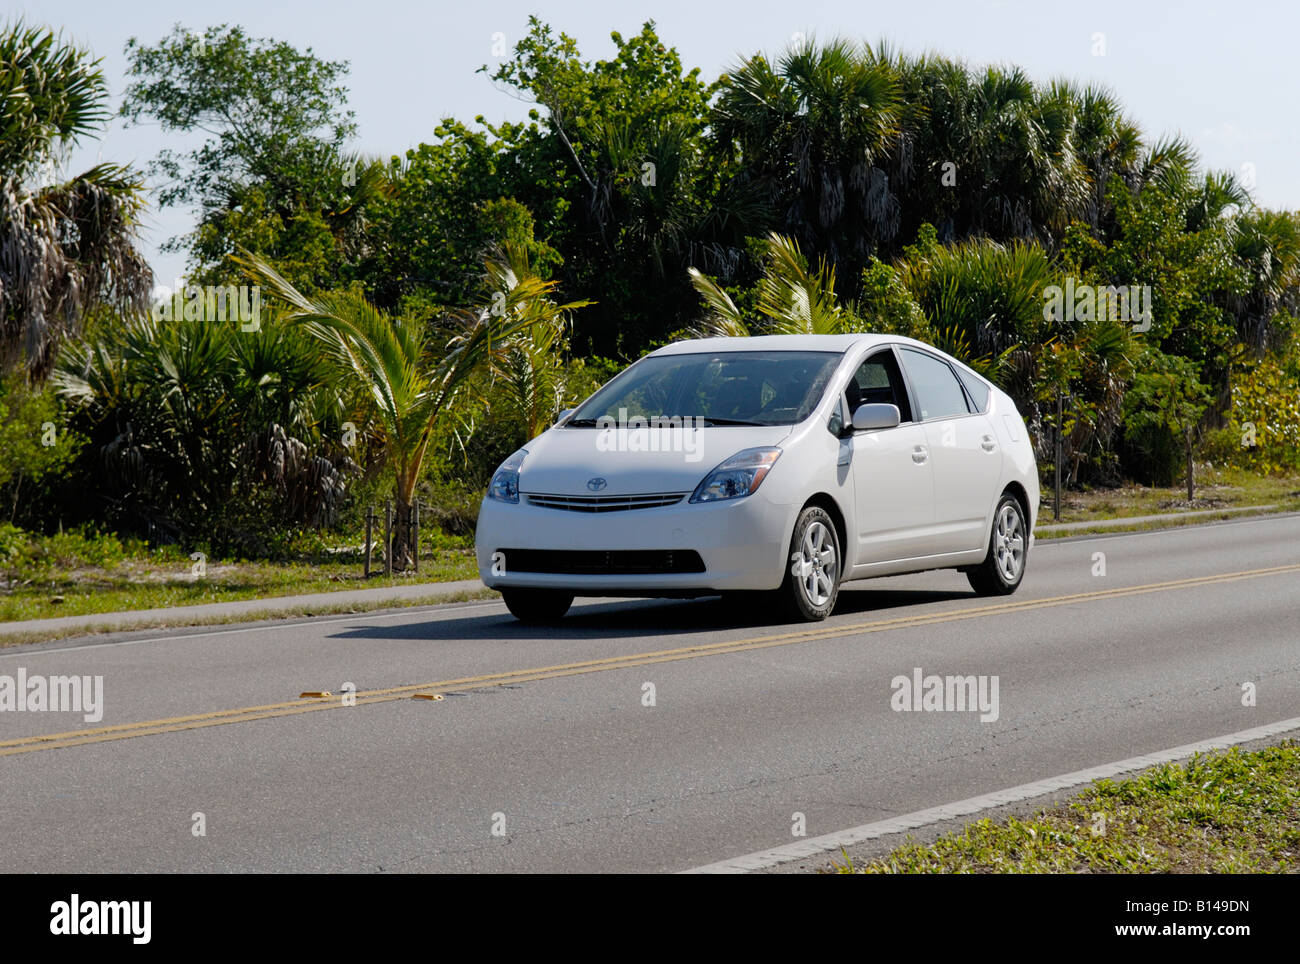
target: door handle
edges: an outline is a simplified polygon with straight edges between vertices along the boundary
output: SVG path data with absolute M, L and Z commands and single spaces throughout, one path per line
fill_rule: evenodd
M 916 445 L 912 453 L 912 459 L 915 464 L 924 464 L 928 459 L 928 451 L 926 447 L 922 445 Z
M 981 446 L 985 452 L 993 452 L 997 447 L 996 440 L 990 435 L 985 435 L 981 442 Z

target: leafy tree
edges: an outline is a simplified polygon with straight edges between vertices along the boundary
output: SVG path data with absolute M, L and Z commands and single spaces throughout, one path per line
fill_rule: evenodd
M 393 160 L 388 177 L 390 188 L 370 205 L 368 245 L 354 272 L 380 307 L 396 311 L 408 297 L 426 300 L 436 315 L 438 307 L 465 305 L 477 295 L 482 279 L 484 256 L 489 248 L 509 243 L 524 245 L 535 268 L 547 278 L 562 259 L 550 245 L 536 238 L 537 228 L 532 210 L 512 195 L 516 175 L 514 158 L 522 128 L 515 124 L 477 131 L 449 118 L 435 129 L 438 141 L 409 150 L 402 161 Z
M 1232 461 L 1259 471 L 1272 473 L 1300 471 L 1300 367 L 1291 359 L 1267 356 L 1257 361 L 1246 360 L 1241 361 L 1232 389 L 1232 403 L 1229 427 Z
M 63 42 L 53 31 L 19 22 L 0 27 L 0 375 L 21 367 L 30 378 L 43 379 L 52 369 L 61 342 L 78 332 L 86 314 L 101 304 L 127 311 L 143 309 L 153 280 L 136 240 L 143 188 L 137 172 L 118 164 L 100 164 L 74 177 L 64 178 L 56 163 L 59 152 L 101 128 L 110 115 L 106 109 L 108 92 L 99 63 L 84 49 Z
M 539 108 L 531 127 L 520 135 L 515 157 L 523 170 L 535 172 L 545 195 L 519 183 L 512 195 L 537 213 L 543 237 L 565 257 L 561 273 L 567 292 L 595 300 L 596 306 L 577 320 L 576 340 L 581 348 L 603 354 L 638 350 L 686 318 L 695 302 L 683 272 L 692 263 L 729 275 L 741 264 L 744 238 L 760 224 L 761 212 L 756 196 L 712 163 L 704 144 L 710 88 L 700 80 L 698 68 L 686 72 L 676 51 L 660 41 L 650 21 L 632 38 L 613 33 L 614 57 L 593 62 L 583 59 L 574 40 L 534 18 L 512 56 L 490 73 L 495 83 Z M 543 210 L 559 214 L 553 222 Z
M 75 432 L 69 431 L 56 397 L 48 388 L 36 389 L 29 387 L 24 376 L 16 371 L 0 381 L 0 449 L 5 455 L 0 461 L 0 491 L 10 524 L 18 521 L 39 522 L 39 513 L 32 510 L 33 502 L 39 503 L 43 483 L 57 479 L 71 463 L 83 441 Z
M 1068 272 L 1098 285 L 1126 286 L 1130 291 L 1148 289 L 1150 296 L 1150 320 L 1139 325 L 1141 339 L 1164 353 L 1188 358 L 1217 396 L 1226 396 L 1228 370 L 1238 332 L 1226 304 L 1247 289 L 1248 280 L 1243 266 L 1233 256 L 1233 231 L 1231 222 L 1217 211 L 1213 217 L 1189 218 L 1189 211 L 1197 201 L 1198 191 L 1190 179 L 1174 190 L 1156 183 L 1135 193 L 1115 181 L 1109 194 L 1115 215 L 1114 239 L 1107 243 L 1078 226 L 1068 232 L 1064 253 Z
M 932 337 L 928 320 L 904 283 L 897 267 L 873 257 L 863 272 L 857 309 L 868 329 L 875 332 L 898 334 L 922 340 Z
M 188 236 L 170 240 L 168 250 L 187 249 L 198 272 L 220 281 L 236 274 L 230 258 L 241 246 L 261 252 L 300 285 L 332 284 L 338 278 L 344 258 L 344 240 L 364 209 L 365 200 L 383 187 L 382 167 L 343 153 L 343 146 L 356 130 L 341 81 L 347 73 L 348 63 L 322 60 L 283 41 L 249 37 L 241 26 L 219 25 L 195 33 L 179 25 L 153 47 L 132 38 L 126 43 L 130 81 L 120 111 L 130 122 L 156 121 L 165 133 L 204 133 L 208 139 L 188 153 L 164 149 L 150 166 L 150 173 L 161 180 L 160 205 L 191 205 L 199 210 L 198 228 Z
M 1187 499 L 1189 503 L 1194 501 L 1194 450 L 1201 418 L 1210 403 L 1210 394 L 1200 380 L 1195 366 L 1185 358 L 1149 351 L 1140 370 L 1135 376 L 1126 400 L 1128 429 L 1135 430 L 1152 427 L 1168 431 L 1178 439 L 1184 451 L 1186 468 Z

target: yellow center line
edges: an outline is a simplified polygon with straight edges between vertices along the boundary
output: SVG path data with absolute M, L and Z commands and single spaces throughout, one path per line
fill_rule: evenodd
M 345 703 L 342 696 L 288 701 L 95 728 L 38 735 L 0 742 L 0 757 L 42 750 L 91 744 L 334 709 L 396 701 L 417 693 L 458 692 L 691 659 L 899 629 L 1153 593 L 1243 580 L 1300 571 L 1300 563 L 1036 599 L 1005 602 L 935 613 L 917 614 L 654 651 L 364 691 Z

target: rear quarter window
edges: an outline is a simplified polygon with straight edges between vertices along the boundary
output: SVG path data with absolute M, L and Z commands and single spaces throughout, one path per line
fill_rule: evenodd
M 988 386 L 975 376 L 958 368 L 957 371 L 958 375 L 974 403 L 978 412 L 984 412 L 987 407 L 990 393 Z

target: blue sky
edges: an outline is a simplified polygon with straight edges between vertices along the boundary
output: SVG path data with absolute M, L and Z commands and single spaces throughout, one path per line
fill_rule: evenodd
M 1208 166 L 1237 171 L 1252 166 L 1257 202 L 1272 207 L 1300 209 L 1300 109 L 1296 107 L 1295 39 L 1300 33 L 1300 5 L 1285 2 L 1211 3 L 982 0 L 878 3 L 642 0 L 614 5 L 572 2 L 410 3 L 364 0 L 301 3 L 74 0 L 10 1 L 4 15 L 53 26 L 102 57 L 115 106 L 125 85 L 124 42 L 132 36 L 154 44 L 177 22 L 194 29 L 217 23 L 241 24 L 254 36 L 270 36 L 352 65 L 347 84 L 359 129 L 354 148 L 386 157 L 430 138 L 440 117 L 520 119 L 528 107 L 496 89 L 476 68 L 493 61 L 493 34 L 504 34 L 509 47 L 524 33 L 530 12 L 576 38 L 586 58 L 597 59 L 611 54 L 610 31 L 631 35 L 648 19 L 654 19 L 660 37 L 709 80 L 754 50 L 780 51 L 795 34 L 875 40 L 883 38 L 910 52 L 934 51 L 976 63 L 1015 62 L 1040 81 L 1062 76 L 1109 85 L 1148 135 L 1179 131 L 1191 140 Z M 145 164 L 163 146 L 179 146 L 154 126 L 125 127 L 119 119 L 100 139 L 83 143 L 69 166 L 81 168 L 99 160 Z M 151 208 L 143 241 L 160 283 L 167 284 L 184 268 L 184 256 L 160 254 L 158 244 L 193 227 L 193 212 Z M 1104 56 L 1094 54 L 1096 34 L 1104 34 Z

